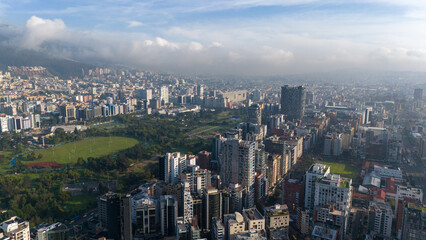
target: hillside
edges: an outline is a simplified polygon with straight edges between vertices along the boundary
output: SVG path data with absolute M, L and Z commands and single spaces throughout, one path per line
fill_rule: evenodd
M 63 77 L 80 76 L 82 75 L 82 69 L 93 68 L 93 66 L 84 63 L 63 59 L 51 57 L 45 54 L 36 51 L 30 50 L 18 50 L 0 46 L 0 70 L 6 70 L 8 66 L 42 66 L 48 69 L 49 72 L 55 75 Z

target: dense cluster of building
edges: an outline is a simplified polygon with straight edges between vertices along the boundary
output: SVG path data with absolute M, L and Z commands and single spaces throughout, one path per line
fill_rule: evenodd
M 9 73 L 0 75 L 3 92 L 0 122 L 1 132 L 40 128 L 40 116 L 56 117 L 59 124 L 135 112 L 149 114 L 156 112 L 172 116 L 179 113 L 210 109 L 239 108 L 247 110 L 247 118 L 232 129 L 212 137 L 212 151 L 202 151 L 194 155 L 172 152 L 159 158 L 159 181 L 147 183 L 128 194 L 122 195 L 111 192 L 98 197 L 97 213 L 88 219 L 86 229 L 80 231 L 92 237 L 105 236 L 112 239 L 157 239 L 161 238 L 196 239 L 284 239 L 309 237 L 313 239 L 426 239 L 426 209 L 423 204 L 425 183 L 413 181 L 406 176 L 413 164 L 423 168 L 423 162 L 413 159 L 426 157 L 426 141 L 423 94 L 422 89 L 415 89 L 413 97 L 407 100 L 391 99 L 381 95 L 383 91 L 399 94 L 383 87 L 356 88 L 333 86 L 283 86 L 279 89 L 246 89 L 223 86 L 219 89 L 193 80 L 147 72 L 136 72 L 97 68 L 83 73 L 84 79 L 62 80 L 53 77 L 18 79 Z M 313 158 L 362 167 L 360 174 L 352 179 L 332 171 L 332 166 L 314 161 L 304 168 L 300 167 Z M 43 239 L 50 234 L 57 234 L 55 239 L 64 239 L 67 229 L 63 224 L 38 226 L 36 235 Z M 15 218 L 2 223 L 4 237 L 10 237 L 26 222 Z M 424 114 L 415 121 L 406 121 L 403 114 Z M 16 98 L 28 92 L 24 99 Z M 410 140 L 414 148 L 408 148 Z

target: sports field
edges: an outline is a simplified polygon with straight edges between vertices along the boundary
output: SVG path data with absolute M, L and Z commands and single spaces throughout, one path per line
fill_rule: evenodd
M 342 177 L 346 177 L 354 179 L 356 177 L 357 173 L 357 168 L 349 163 L 345 163 L 329 162 L 320 161 L 320 163 L 331 166 L 330 167 L 330 172 L 334 174 L 338 174 L 342 176 Z
M 114 153 L 128 148 L 132 147 L 138 143 L 138 140 L 132 138 L 122 137 L 96 137 L 66 144 L 47 149 L 40 150 L 35 152 L 36 157 L 41 154 L 43 158 L 32 161 L 25 161 L 25 163 L 40 162 L 55 161 L 61 164 L 74 163 L 80 157 L 86 160 L 89 157 L 99 157 Z

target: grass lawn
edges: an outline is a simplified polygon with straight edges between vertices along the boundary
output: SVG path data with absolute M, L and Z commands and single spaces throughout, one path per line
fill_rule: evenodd
M 357 168 L 354 166 L 348 163 L 344 163 L 328 162 L 321 161 L 320 163 L 330 166 L 330 172 L 334 174 L 339 174 L 343 177 L 346 177 L 354 179 L 357 175 Z
M 66 144 L 48 149 L 45 149 L 35 152 L 36 156 L 42 153 L 42 158 L 30 162 L 36 162 L 55 161 L 61 164 L 73 163 L 76 162 L 79 157 L 86 159 L 89 157 L 99 157 L 107 155 L 113 153 L 132 147 L 138 143 L 138 140 L 132 138 L 122 137 L 96 137 Z M 25 161 L 24 163 L 29 163 L 29 161 Z
M 73 196 L 66 201 L 64 202 L 63 207 L 66 211 L 72 213 L 76 213 L 83 210 L 86 210 L 91 207 L 94 207 L 90 205 L 96 205 L 96 199 L 97 195 L 95 194 L 85 194 L 77 196 Z

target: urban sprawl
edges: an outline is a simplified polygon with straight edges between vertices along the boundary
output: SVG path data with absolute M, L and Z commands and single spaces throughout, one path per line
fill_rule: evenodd
M 87 205 L 68 218 L 29 215 L 35 220 L 9 215 L 9 200 L 23 192 L 1 188 L 3 205 L 0 239 L 213 239 L 217 240 L 268 239 L 317 239 L 326 240 L 349 239 L 426 239 L 426 208 L 423 204 L 425 190 L 426 128 L 423 89 L 418 86 L 397 86 L 314 83 L 275 81 L 253 84 L 249 81 L 205 80 L 199 77 L 177 76 L 152 72 L 104 68 L 82 69 L 81 77 L 65 79 L 51 74 L 42 66 L 12 67 L 0 73 L 0 130 L 2 139 L 25 139 L 2 149 L 11 153 L 3 164 L 11 169 L 8 173 L 15 179 L 24 176 L 22 184 L 47 181 L 41 175 L 88 174 L 86 168 L 92 172 L 91 180 L 66 179 L 57 190 L 61 194 L 60 205 L 83 196 L 92 196 L 91 200 L 76 205 Z M 113 147 L 112 135 L 122 132 L 126 138 L 133 131 L 122 126 L 134 126 L 135 138 L 137 127 L 149 121 L 155 126 L 178 127 L 192 143 L 181 141 L 184 148 L 167 144 L 171 137 L 163 136 L 137 138 L 141 149 L 153 151 L 149 157 L 130 157 L 138 153 L 112 153 L 107 157 L 80 158 L 72 163 L 64 163 L 78 153 L 74 145 L 64 159 L 58 159 L 60 148 L 81 141 L 93 142 L 100 137 L 109 138 L 109 145 L 102 146 L 105 152 Z M 133 169 L 149 161 L 152 171 L 146 179 L 135 178 L 124 183 L 121 179 Z M 109 175 L 108 164 L 101 161 L 113 162 L 112 167 L 122 169 Z M 47 151 L 53 151 L 53 158 L 45 162 Z M 61 206 L 56 206 L 65 212 L 72 211 Z M 204 125 L 190 125 L 201 120 Z M 147 132 L 161 130 L 147 127 Z M 102 172 L 103 176 L 95 179 L 97 172 Z M 159 149 L 150 149 L 156 143 Z

